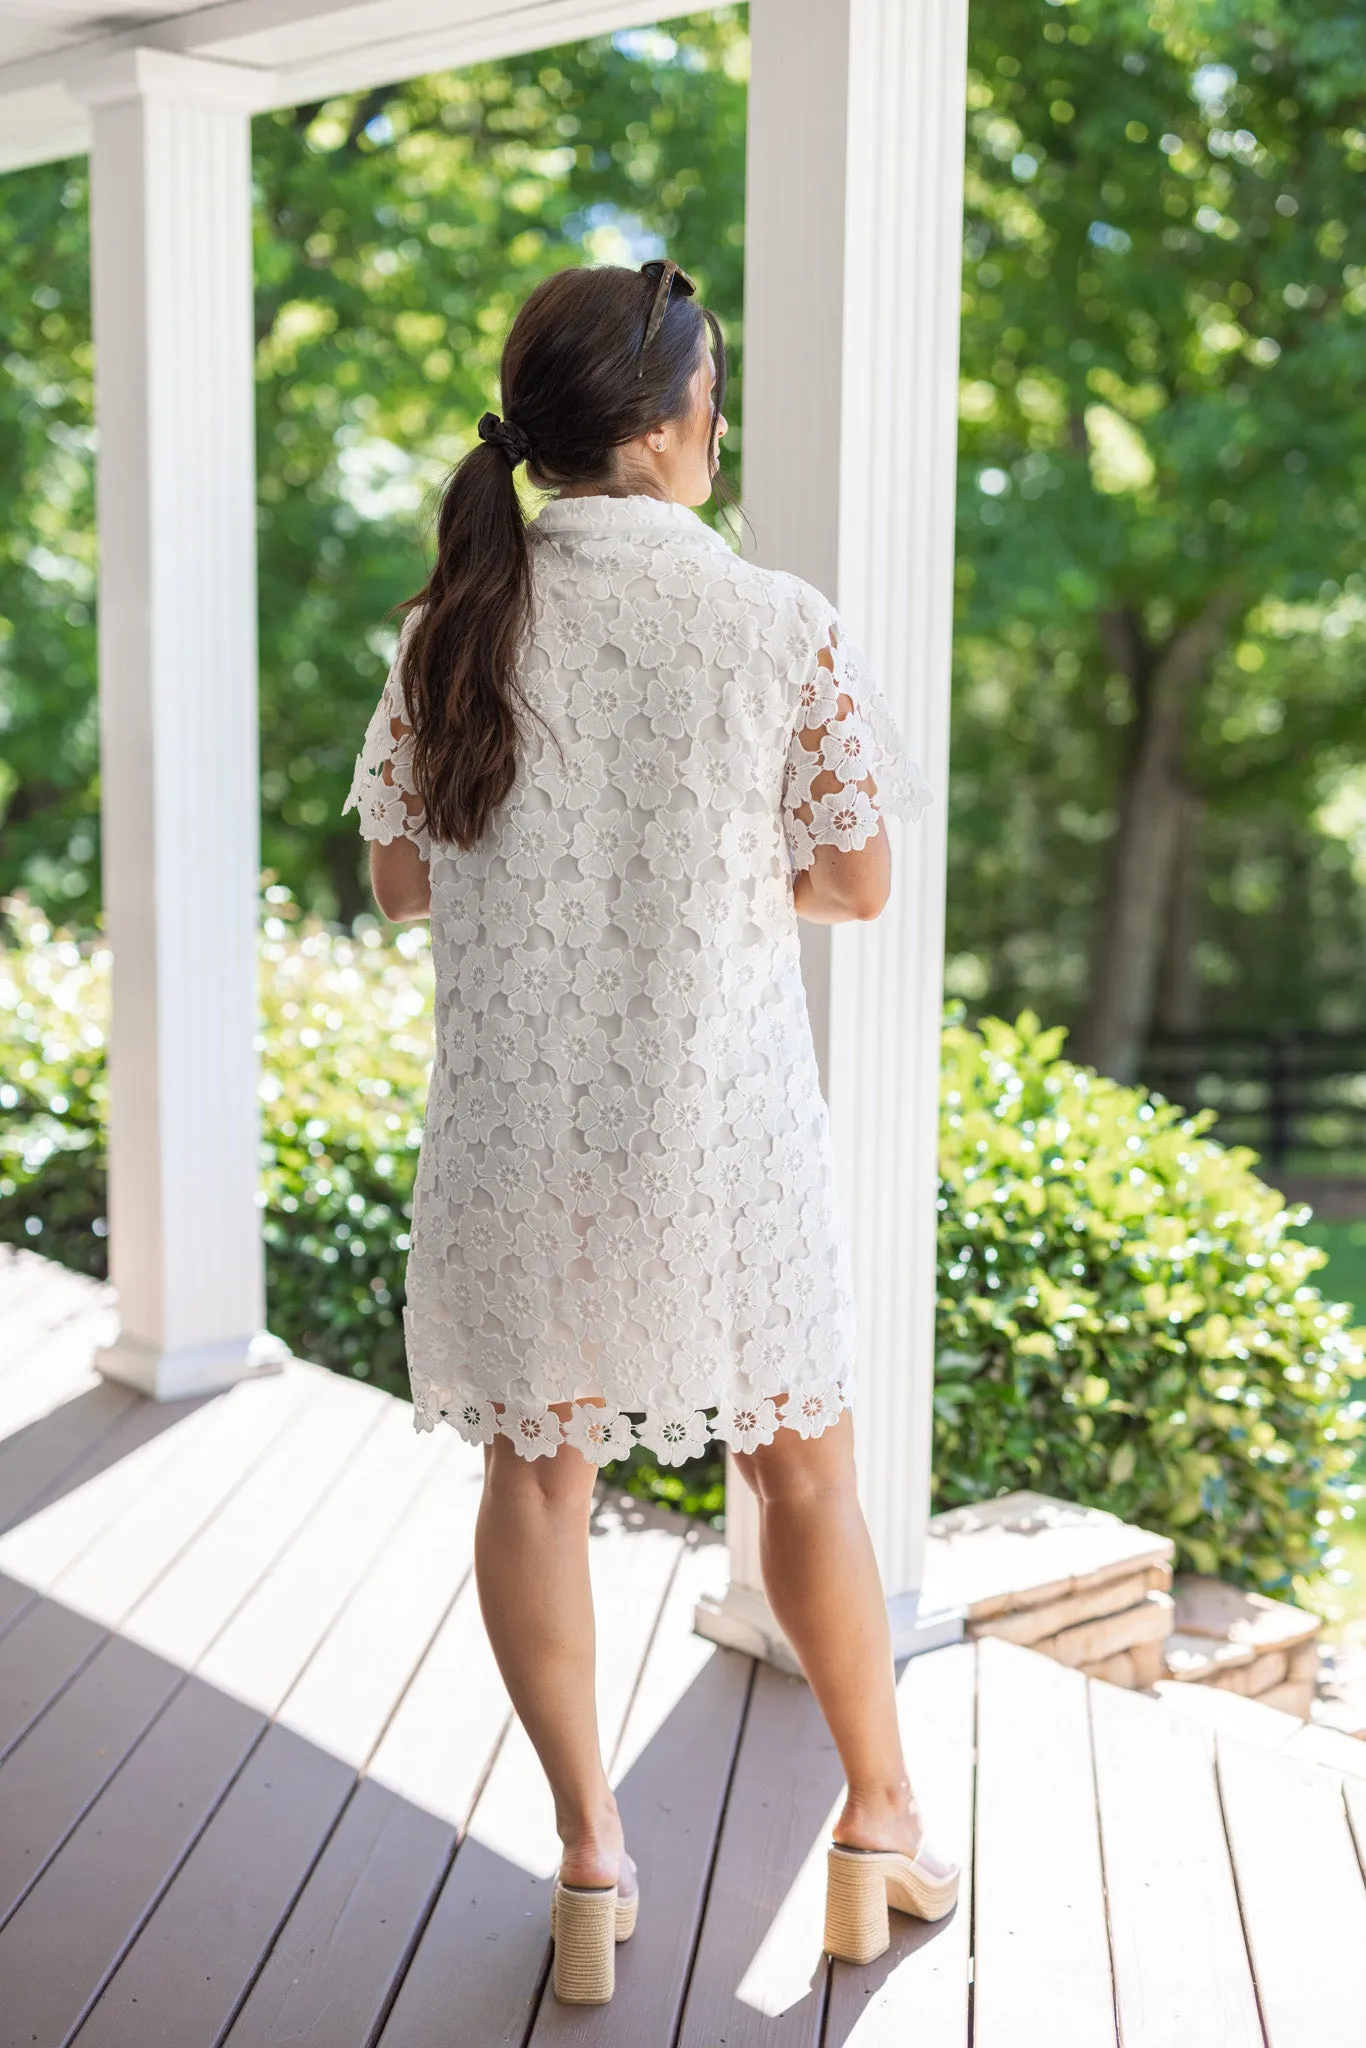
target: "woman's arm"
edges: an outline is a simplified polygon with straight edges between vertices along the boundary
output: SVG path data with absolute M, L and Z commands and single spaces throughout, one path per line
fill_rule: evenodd
M 889 899 L 892 876 L 890 846 L 885 824 L 880 824 L 877 833 L 861 850 L 845 852 L 831 846 L 817 846 L 813 864 L 794 877 L 794 903 L 798 915 L 812 922 L 831 924 L 848 921 L 867 921 L 878 917 Z
M 397 658 L 370 722 L 344 810 L 357 809 L 363 836 L 370 845 L 369 867 L 372 892 L 381 914 L 395 922 L 426 917 L 430 912 L 429 843 L 421 800 L 415 788 L 412 728 L 407 718 Z
M 827 924 L 876 919 L 890 898 L 891 858 L 889 838 L 877 806 L 877 785 L 871 774 L 858 781 L 842 780 L 829 765 L 810 774 L 811 764 L 803 764 L 796 780 L 806 799 L 793 806 L 792 817 L 809 828 L 817 817 L 813 807 L 824 797 L 851 803 L 858 790 L 868 799 L 867 822 L 878 816 L 877 828 L 862 845 L 848 850 L 820 841 L 809 849 L 812 859 L 794 875 L 794 904 L 798 915 L 810 921 Z M 833 715 L 820 725 L 800 727 L 795 736 L 806 755 L 821 755 L 824 760 L 840 759 L 842 749 L 840 737 L 856 714 L 852 697 L 840 691 L 833 705 Z M 817 665 L 834 681 L 834 653 L 838 643 L 832 631 L 831 644 L 820 651 Z
M 387 843 L 372 841 L 370 845 L 370 874 L 372 891 L 378 908 L 385 917 L 396 922 L 416 920 L 428 915 L 431 907 L 430 872 L 428 864 L 412 841 L 405 837 L 397 837 Z

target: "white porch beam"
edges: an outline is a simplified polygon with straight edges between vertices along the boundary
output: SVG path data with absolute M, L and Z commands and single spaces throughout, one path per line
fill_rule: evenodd
M 659 16 L 647 0 L 213 0 L 213 4 L 134 24 L 0 66 L 0 171 L 80 153 L 89 146 L 89 126 L 78 77 L 83 68 L 140 50 L 182 55 L 254 72 L 253 109 L 288 107 L 648 23 Z
M 134 49 L 80 75 L 78 89 L 92 120 L 92 269 L 98 439 L 99 645 L 104 900 L 114 959 L 110 1076 L 110 1251 L 123 1328 L 97 1362 L 105 1373 L 162 1399 L 206 1391 L 281 1361 L 285 1347 L 264 1334 L 264 1271 L 257 1193 L 256 953 L 258 820 L 252 282 L 248 117 L 261 81 L 234 68 Z
M 929 1505 L 934 1324 L 937 1116 L 945 866 L 967 0 L 751 0 L 752 65 L 749 116 L 745 308 L 744 494 L 761 561 L 797 572 L 834 598 L 867 654 L 936 798 L 925 820 L 906 831 L 894 825 L 894 896 L 875 925 L 803 928 L 803 966 L 852 1243 L 860 1332 L 856 1437 L 862 1496 L 888 1592 L 897 1654 L 933 1647 L 961 1633 L 961 1616 L 927 1612 L 920 1598 Z M 790 1666 L 792 1654 L 767 1608 L 759 1582 L 755 1506 L 734 1473 L 726 1491 L 732 1586 L 722 1603 L 697 1615 L 701 1632 Z

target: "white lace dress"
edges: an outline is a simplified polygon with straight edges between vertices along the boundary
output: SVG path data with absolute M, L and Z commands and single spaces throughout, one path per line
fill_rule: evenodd
M 412 786 L 411 746 L 397 661 L 366 735 L 349 798 L 367 840 L 409 836 L 430 863 L 437 1044 L 415 1190 L 404 1324 L 417 1427 L 445 1420 L 472 1442 L 503 1433 L 530 1459 L 568 1442 L 599 1463 L 645 1443 L 662 1463 L 682 1463 L 714 1438 L 747 1452 L 787 1427 L 818 1435 L 851 1399 L 856 1332 L 848 1260 L 801 974 L 792 878 L 822 844 L 857 849 L 876 831 L 880 810 L 915 819 L 928 797 L 882 699 L 828 601 L 799 579 L 744 563 L 687 508 L 641 496 L 554 500 L 533 521 L 534 628 L 520 677 L 533 707 L 513 792 L 474 851 L 430 843 Z M 841 786 L 813 799 L 810 785 L 825 767 Z

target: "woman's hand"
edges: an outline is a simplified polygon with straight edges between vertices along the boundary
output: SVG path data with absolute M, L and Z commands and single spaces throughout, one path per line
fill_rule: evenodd
M 372 892 L 382 915 L 394 922 L 412 921 L 427 916 L 431 909 L 430 868 L 409 838 L 398 837 L 386 844 L 373 840 L 370 845 L 370 872 Z

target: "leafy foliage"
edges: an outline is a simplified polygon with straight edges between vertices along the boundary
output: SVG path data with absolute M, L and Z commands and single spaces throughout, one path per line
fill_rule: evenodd
M 1053 1016 L 1078 1017 L 1092 988 L 1121 879 L 1113 849 L 1164 665 L 1189 654 L 1162 776 L 1185 801 L 1188 829 L 1157 935 L 1167 932 L 1166 1021 L 1360 1026 L 1366 863 L 1352 847 L 1366 809 L 1359 745 L 1366 698 L 1366 579 L 1362 573 L 1366 427 L 1357 394 L 1366 328 L 1366 18 L 1359 0 L 1147 5 L 990 0 L 972 9 L 962 353 L 954 815 L 951 830 L 950 985 L 976 1008 L 1037 1004 Z M 1151 794 L 1134 789 L 1132 829 L 1118 851 L 1131 874 L 1162 854 L 1163 826 Z
M 1227 1151 L 1202 1135 L 1204 1123 L 1061 1060 L 1060 1036 L 1024 1016 L 1017 1026 L 950 1027 L 945 1036 L 935 1468 L 940 1507 L 1027 1485 L 1111 1508 L 1174 1536 L 1184 1564 L 1269 1586 L 1300 1585 L 1324 1568 L 1334 1507 L 1354 1499 L 1349 1375 L 1366 1373 L 1365 1331 L 1347 1331 L 1347 1311 L 1324 1303 L 1310 1282 L 1324 1255 L 1289 1234 L 1301 1218 L 1253 1176 L 1247 1154 Z M 399 1314 L 410 1202 L 431 1044 L 430 961 L 425 936 L 412 931 L 393 949 L 369 926 L 353 939 L 334 936 L 272 889 L 261 948 L 263 1169 L 270 1325 L 299 1352 L 406 1396 Z M 12 903 L 17 942 L 0 959 L 0 1235 L 87 1270 L 104 1271 L 103 1056 L 108 956 L 54 932 L 38 912 Z M 661 1472 L 639 1448 L 616 1474 L 639 1492 L 708 1516 L 721 1512 L 722 1460 Z
M 315 922 L 303 924 L 283 888 L 269 890 L 261 950 L 261 1155 L 270 1325 L 296 1352 L 400 1394 L 407 1389 L 400 1318 L 403 1264 L 431 1045 L 430 959 L 425 931 L 407 931 L 390 947 L 372 922 L 354 938 L 335 936 Z M 106 1271 L 104 1076 L 110 965 L 107 949 L 80 946 L 20 900 L 9 902 L 16 943 L 0 959 L 0 1236 L 26 1244 L 80 1271 Z
M 746 38 L 741 9 L 729 7 L 663 28 L 623 33 L 263 116 L 254 125 L 263 861 L 309 907 L 349 924 L 368 906 L 356 833 L 340 814 L 354 756 L 393 649 L 392 609 L 423 580 L 426 515 L 445 472 L 472 442 L 476 418 L 497 400 L 497 360 L 516 305 L 546 273 L 577 261 L 641 262 L 668 246 L 686 265 L 738 344 L 742 268 Z M 6 177 L 0 224 L 0 452 L 0 744 L 0 890 L 22 887 L 57 915 L 91 929 L 99 909 L 94 663 L 87 178 L 84 164 L 36 167 Z M 737 385 L 725 458 L 733 468 L 740 441 Z
M 1301 1591 L 1327 1564 L 1334 1505 L 1351 1506 L 1363 1490 L 1351 1477 L 1363 1406 L 1350 1400 L 1352 1376 L 1366 1372 L 1366 1330 L 1348 1330 L 1349 1309 L 1324 1302 L 1311 1282 L 1325 1255 L 1291 1235 L 1308 1211 L 1292 1211 L 1253 1175 L 1251 1153 L 1224 1148 L 1203 1134 L 1209 1122 L 1061 1059 L 1062 1034 L 1025 1013 L 1014 1027 L 990 1019 L 976 1032 L 954 1022 L 946 1031 L 943 1062 L 935 1467 L 938 1505 L 947 1507 L 1022 1486 L 1105 1507 L 1175 1538 L 1180 1566 L 1281 1591 Z
M 402 1271 L 431 1049 L 431 958 L 425 928 L 402 931 L 391 950 L 371 923 L 354 940 L 336 937 L 315 922 L 302 926 L 285 889 L 271 887 L 261 949 L 263 1168 L 269 1323 L 297 1352 L 401 1394 L 408 1391 L 401 1325 Z
M 1182 901 L 1168 904 L 1167 1018 L 1359 1027 L 1366 920 L 1366 772 L 1361 763 L 1366 587 L 1361 570 L 1363 245 L 1362 0 L 975 1 L 970 18 L 956 697 L 949 909 L 950 986 L 976 1009 L 1081 1014 L 1141 691 L 1113 628 L 1145 659 L 1231 591 L 1235 599 L 1188 702 L 1179 772 L 1191 800 Z M 351 753 L 380 683 L 391 607 L 421 579 L 424 507 L 492 395 L 498 345 L 513 305 L 547 269 L 569 261 L 681 254 L 739 338 L 747 49 L 742 7 L 706 15 L 261 117 L 255 125 L 264 858 L 308 907 L 350 923 L 365 905 L 354 837 L 337 815 Z M 78 162 L 9 174 L 0 225 L 0 880 L 89 931 L 99 910 L 86 176 Z
M 88 926 L 97 900 L 90 885 L 98 857 L 94 602 L 95 552 L 91 451 L 92 364 L 91 360 L 85 165 L 55 165 L 5 177 L 0 212 L 0 705 L 0 891 L 21 881 L 60 915 L 71 913 Z
M 4 904 L 15 929 L 15 945 L 0 952 L 0 1240 L 30 1244 L 77 1271 L 102 1277 L 106 1269 L 105 1057 L 108 1019 L 110 956 L 106 948 L 78 945 L 68 932 L 54 933 L 43 915 L 18 899 Z

